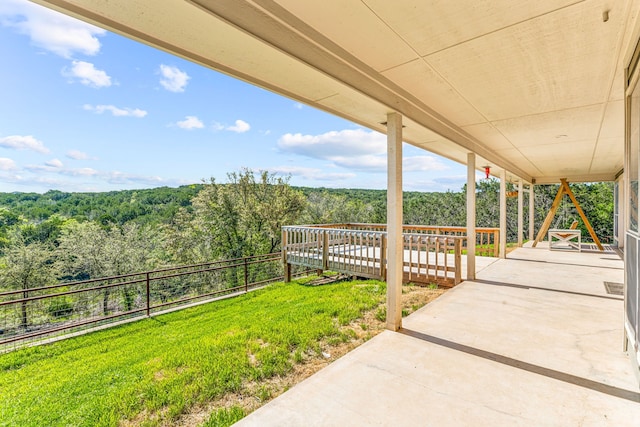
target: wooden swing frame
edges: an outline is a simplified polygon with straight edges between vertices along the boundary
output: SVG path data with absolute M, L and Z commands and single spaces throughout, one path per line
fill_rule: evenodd
M 534 247 L 544 238 L 559 207 L 563 198 L 564 194 L 568 195 L 576 208 L 579 215 L 583 221 L 593 240 L 600 251 L 605 251 L 599 239 L 595 233 L 591 225 L 575 196 L 570 188 L 566 178 L 562 178 L 560 187 L 547 216 L 544 221 L 532 245 Z

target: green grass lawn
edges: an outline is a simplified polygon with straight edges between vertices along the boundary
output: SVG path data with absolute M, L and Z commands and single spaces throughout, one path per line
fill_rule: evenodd
M 240 392 L 245 384 L 287 374 L 296 363 L 304 363 L 306 356 L 321 353 L 320 342 L 337 343 L 351 340 L 350 332 L 342 327 L 384 302 L 385 283 L 376 281 L 342 282 L 321 286 L 303 286 L 303 279 L 287 285 L 280 283 L 242 296 L 196 307 L 46 345 L 20 350 L 0 356 L 0 426 L 98 426 L 137 425 L 169 424 L 191 409 L 219 399 L 227 393 Z M 245 415 L 242 408 L 214 409 L 205 426 L 228 425 Z

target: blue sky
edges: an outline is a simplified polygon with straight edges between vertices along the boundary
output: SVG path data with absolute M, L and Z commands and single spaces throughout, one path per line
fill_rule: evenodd
M 103 191 L 185 185 L 213 177 L 224 183 L 227 173 L 246 167 L 289 175 L 294 186 L 386 189 L 386 137 L 355 124 L 176 57 L 22 0 L 0 0 L 0 95 L 0 191 L 43 192 L 53 189 L 65 191 Z M 404 190 L 431 191 L 460 190 L 465 180 L 466 167 L 405 144 Z

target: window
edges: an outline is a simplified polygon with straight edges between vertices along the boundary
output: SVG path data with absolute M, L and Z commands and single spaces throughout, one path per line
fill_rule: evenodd
M 629 222 L 628 226 L 630 231 L 638 232 L 638 161 L 640 138 L 640 85 L 636 84 L 631 95 L 629 110 L 629 157 L 628 161 L 629 191 Z

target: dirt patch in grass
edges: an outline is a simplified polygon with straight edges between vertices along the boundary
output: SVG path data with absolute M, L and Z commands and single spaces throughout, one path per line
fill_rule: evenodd
M 240 407 L 247 414 L 253 411 L 328 365 L 381 332 L 385 329 L 384 315 L 386 311 L 385 304 L 381 305 L 365 313 L 363 317 L 354 322 L 340 328 L 343 338 L 337 343 L 324 340 L 319 343 L 320 351 L 311 353 L 307 352 L 303 354 L 299 362 L 293 361 L 293 368 L 286 376 L 279 376 L 258 382 L 252 381 L 244 384 L 239 392 L 228 394 L 219 399 L 200 406 L 195 407 L 177 421 L 167 425 L 185 427 L 198 426 L 206 422 L 211 413 L 222 408 Z M 446 288 L 439 288 L 405 285 L 403 287 L 402 302 L 403 316 L 410 314 L 437 298 L 445 292 Z

